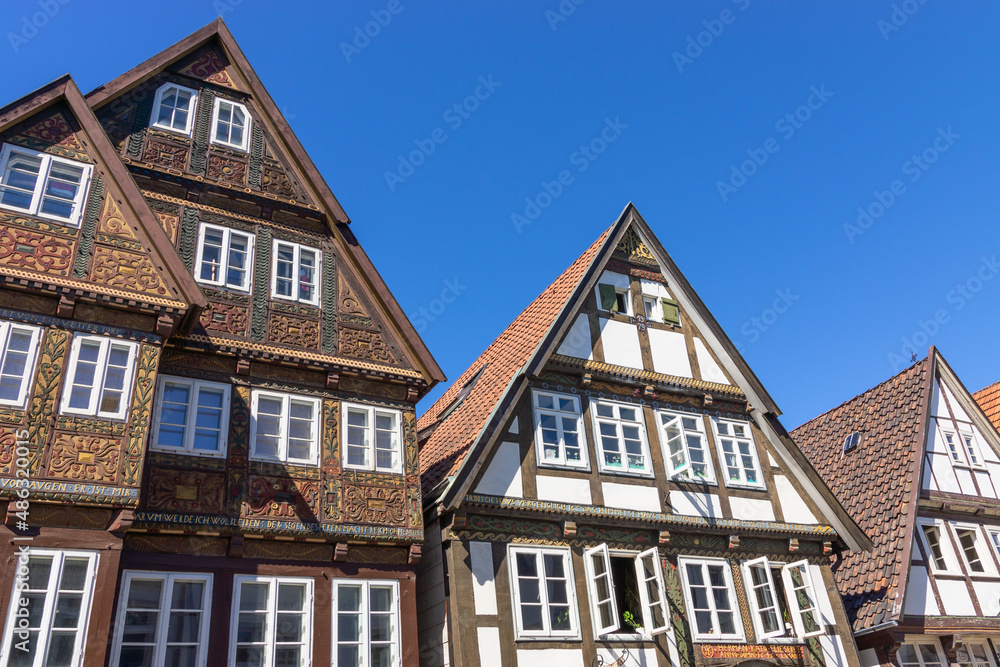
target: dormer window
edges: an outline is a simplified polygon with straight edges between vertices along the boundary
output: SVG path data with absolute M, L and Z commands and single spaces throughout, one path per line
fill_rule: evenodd
M 65 159 L 4 143 L 0 157 L 0 207 L 75 226 L 80 224 L 87 189 L 93 169 L 92 165 Z
M 843 445 L 843 452 L 846 453 L 856 448 L 859 443 L 860 439 L 860 433 L 856 431 L 846 436 Z
M 211 140 L 213 144 L 224 146 L 246 152 L 248 145 L 250 120 L 249 115 L 245 106 L 236 102 L 220 98 L 216 98 L 214 106 Z
M 174 84 L 169 83 L 160 87 L 156 92 L 150 126 L 190 136 L 192 130 L 198 94 L 195 90 Z

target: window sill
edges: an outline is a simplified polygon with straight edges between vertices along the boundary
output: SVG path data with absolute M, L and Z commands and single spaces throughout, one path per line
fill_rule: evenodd
M 521 636 L 515 635 L 515 642 L 535 643 L 548 642 L 582 642 L 582 636 L 578 634 L 574 635 L 559 635 L 537 636 Z
M 289 467 L 310 468 L 319 468 L 319 462 L 317 461 L 304 462 L 300 461 L 285 461 L 275 458 L 267 458 L 250 455 L 248 460 L 251 462 L 265 463 Z
M 613 642 L 652 643 L 656 643 L 657 637 L 649 635 L 642 635 L 634 633 L 610 633 L 612 634 L 600 635 L 595 638 L 595 642 Z
M 33 212 L 29 209 L 23 209 L 8 205 L 1 205 L 0 209 L 6 210 L 27 216 L 51 222 L 74 229 L 80 229 L 80 219 L 73 220 L 69 220 L 37 212 Z M 81 187 L 86 187 L 86 183 Z
M 652 471 L 648 472 L 634 472 L 612 469 L 603 469 L 598 470 L 601 475 L 608 475 L 632 478 L 649 479 L 655 479 L 655 475 Z
M 692 642 L 698 644 L 702 643 L 706 644 L 725 643 L 730 643 L 747 644 L 746 636 L 743 636 L 701 637 L 695 635 Z
M 60 410 L 59 415 L 71 418 L 77 418 L 75 417 L 114 422 L 126 422 L 128 418 L 128 414 L 119 417 L 117 416 L 109 416 L 84 412 L 79 412 L 67 410 Z
M 283 303 L 296 304 L 303 306 L 320 309 L 320 305 L 319 302 L 310 302 L 291 297 L 274 294 L 273 291 L 270 296 L 271 300 L 281 302 Z
M 344 472 L 349 471 L 366 473 L 390 475 L 402 475 L 404 474 L 402 470 L 389 470 L 352 466 L 345 463 L 344 462 L 343 467 Z
M 195 278 L 196 282 L 200 285 L 220 290 L 239 293 L 242 294 L 248 294 L 252 291 L 250 287 L 242 288 L 244 287 L 236 287 L 224 284 L 199 279 Z
M 180 449 L 152 446 L 148 449 L 152 452 L 159 453 L 171 454 L 201 458 L 224 459 L 226 458 L 226 452 L 199 452 Z
M 757 485 L 742 483 L 734 483 L 726 482 L 726 487 L 730 488 L 743 490 L 758 491 L 766 493 L 767 489 L 765 485 Z
M 589 464 L 579 466 L 571 465 L 549 462 L 537 461 L 537 469 L 556 470 L 569 472 L 590 473 L 591 471 Z
M 181 137 L 184 137 L 190 139 L 191 137 L 191 131 L 184 132 L 171 127 L 154 124 L 149 124 L 149 128 L 164 132 Z

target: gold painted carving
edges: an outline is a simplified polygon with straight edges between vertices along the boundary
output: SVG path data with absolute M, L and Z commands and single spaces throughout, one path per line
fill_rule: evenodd
M 17 227 L 0 226 L 0 264 L 26 269 L 43 273 L 52 273 L 65 276 L 69 274 L 74 254 L 75 240 L 66 239 Z
M 114 236 L 119 236 L 134 240 L 137 238 L 129 226 L 115 201 L 113 196 L 109 193 L 106 197 L 97 229 L 99 232 Z
M 144 293 L 167 295 L 169 290 L 148 256 L 102 246 L 96 246 L 94 252 L 94 260 L 91 272 L 91 279 L 102 284 Z
M 67 433 L 57 433 L 53 443 L 48 468 L 48 476 L 83 481 L 103 482 L 113 484 L 116 480 L 121 461 L 121 441 L 117 439 Z

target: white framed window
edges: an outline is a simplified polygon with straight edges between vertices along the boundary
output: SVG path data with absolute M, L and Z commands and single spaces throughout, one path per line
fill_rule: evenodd
M 133 382 L 134 367 L 138 349 L 137 343 L 93 335 L 75 334 L 73 338 L 61 405 L 61 413 L 94 416 L 112 419 L 125 419 Z
M 334 579 L 332 583 L 333 589 L 333 649 L 335 666 L 368 667 L 402 667 L 400 635 L 400 612 L 398 582 L 386 580 Z
M 186 453 L 210 456 L 225 456 L 229 421 L 230 385 L 191 379 L 161 375 L 157 381 L 155 420 L 150 449 L 161 451 Z
M 729 563 L 722 559 L 702 559 L 678 558 L 687 607 L 694 632 L 695 641 L 710 640 L 734 640 L 743 641 L 745 638 L 739 613 L 736 607 L 736 597 Z
M 961 645 L 956 647 L 956 656 L 957 662 L 960 667 L 995 667 L 995 661 L 990 650 L 988 648 L 985 638 L 982 640 L 971 640 L 964 637 Z
M 150 126 L 190 136 L 197 107 L 198 93 L 193 89 L 171 83 L 163 84 L 156 92 L 150 122 Z
M 669 477 L 677 479 L 714 483 L 715 478 L 708 452 L 707 438 L 705 434 L 703 418 L 699 415 L 664 411 L 658 411 L 657 415 L 660 427 L 661 445 Z
M 344 468 L 394 473 L 402 473 L 402 450 L 401 415 L 400 411 L 356 404 L 342 403 L 346 426 L 343 431 Z
M 820 635 L 825 632 L 823 625 L 816 592 L 809 569 L 808 561 L 804 560 L 782 566 L 782 576 L 788 601 L 792 611 L 791 615 L 797 635 L 804 638 Z
M 641 300 L 645 317 L 649 321 L 676 325 L 680 325 L 679 307 L 676 301 L 672 298 L 665 285 L 660 282 L 640 279 Z
M 296 301 L 312 305 L 319 305 L 318 279 L 320 264 L 320 250 L 285 241 L 277 240 L 274 242 L 271 292 L 273 298 Z
M 580 398 L 576 396 L 551 392 L 533 391 L 532 398 L 534 411 L 535 435 L 539 465 L 561 466 L 583 468 L 588 467 L 588 461 Z
M 596 290 L 598 308 L 603 311 L 615 312 L 631 316 L 633 312 L 630 288 L 630 279 L 628 275 L 605 271 L 599 279 Z
M 82 216 L 86 194 L 93 170 L 91 165 L 4 143 L 0 156 L 0 207 L 79 227 Z
M 251 445 L 250 458 L 255 459 L 307 465 L 317 465 L 320 424 L 320 400 L 316 398 L 259 390 L 253 390 L 251 398 Z
M 1000 556 L 1000 528 L 988 527 L 987 532 L 990 538 L 990 542 L 995 551 L 996 551 L 998 556 Z
M 242 151 L 247 151 L 250 132 L 250 116 L 245 105 L 216 96 L 214 103 L 212 122 L 211 143 L 224 146 Z
M 202 667 L 206 664 L 208 643 L 213 575 L 209 574 L 134 571 L 126 570 L 123 574 L 112 654 L 112 667 L 171 667 L 180 665 Z
M 747 591 L 753 613 L 752 616 L 758 636 L 763 639 L 787 636 L 788 632 L 783 619 L 786 608 L 782 608 L 775 584 L 771 566 L 767 558 L 763 557 L 743 563 L 744 577 L 747 587 Z
M 600 400 L 595 400 L 591 402 L 596 437 L 598 441 L 600 453 L 598 460 L 602 472 L 622 472 L 651 476 L 652 470 L 643 418 L 643 412 L 640 406 L 629 405 Z
M 570 550 L 566 548 L 509 545 L 508 550 L 517 638 L 579 637 L 579 623 Z
M 584 560 L 595 635 L 599 636 L 613 634 L 621 636 L 636 636 L 649 637 L 670 631 L 663 574 L 658 549 L 654 548 L 640 553 L 610 551 L 605 543 L 584 551 Z
M 896 657 L 900 667 L 947 667 L 949 663 L 936 639 L 926 638 L 902 644 L 897 652 Z
M 957 563 L 954 562 L 952 551 L 947 541 L 948 537 L 945 531 L 945 526 L 943 522 L 924 521 L 918 523 L 918 530 L 932 571 L 941 572 L 958 571 Z
M 712 421 L 721 463 L 727 486 L 741 486 L 757 488 L 764 488 L 764 481 L 750 426 L 747 422 L 722 419 L 713 416 Z
M 941 432 L 948 452 L 955 466 L 982 468 L 986 466 L 981 455 L 981 451 L 975 435 L 972 431 L 962 428 L 958 431 L 948 428 L 942 427 Z
M 313 595 L 313 578 L 272 577 L 237 574 L 234 578 L 234 588 L 231 623 L 229 667 L 308 667 L 311 663 Z
M 41 332 L 41 328 L 12 322 L 0 321 L 0 405 L 23 407 L 26 403 L 33 374 Z
M 253 259 L 254 235 L 225 227 L 202 222 L 199 233 L 195 278 L 201 283 L 219 286 L 245 292 L 250 291 Z
M 993 573 L 992 559 L 987 551 L 978 526 L 974 524 L 951 523 L 955 534 L 965 567 L 970 575 Z
M 15 580 L 0 656 L 1 665 L 40 667 L 51 665 L 78 667 L 83 666 L 83 651 L 94 585 L 98 554 L 91 551 L 54 550 L 31 547 L 27 562 L 27 580 Z M 19 619 L 25 619 L 28 625 L 17 627 Z M 26 584 L 25 588 L 18 590 L 20 583 Z

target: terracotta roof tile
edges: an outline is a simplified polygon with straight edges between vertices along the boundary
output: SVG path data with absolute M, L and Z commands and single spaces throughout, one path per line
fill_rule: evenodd
M 995 427 L 1000 431 L 1000 381 L 973 393 L 973 398 L 980 406 L 986 415 Z

